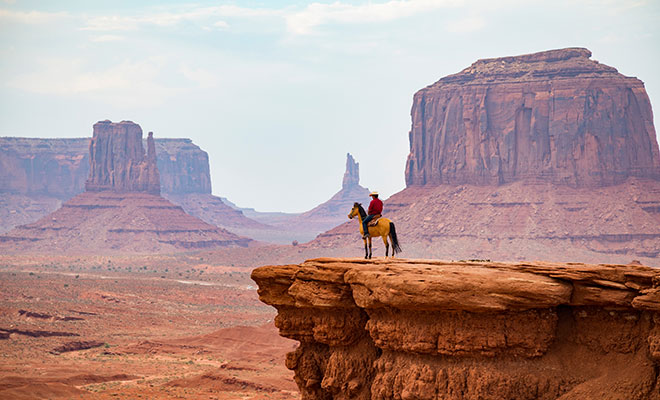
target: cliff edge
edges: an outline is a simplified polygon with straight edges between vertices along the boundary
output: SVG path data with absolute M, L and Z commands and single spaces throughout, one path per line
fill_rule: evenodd
M 660 355 L 660 271 L 641 265 L 606 265 L 533 263 L 447 262 L 432 260 L 385 259 L 373 261 L 325 258 L 306 261 L 300 265 L 268 266 L 255 269 L 251 276 L 259 286 L 259 299 L 279 310 L 275 322 L 282 336 L 300 341 L 300 346 L 287 356 L 287 367 L 295 371 L 295 378 L 304 399 L 585 399 L 660 399 L 658 368 Z

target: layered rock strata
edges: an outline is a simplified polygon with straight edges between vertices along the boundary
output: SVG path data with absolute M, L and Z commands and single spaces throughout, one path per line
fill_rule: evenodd
M 581 48 L 568 48 L 512 57 L 479 60 L 459 73 L 445 77 L 415 94 L 411 113 L 410 150 L 406 170 L 407 186 L 451 184 L 497 185 L 525 179 L 579 187 L 597 187 L 619 183 L 630 177 L 660 179 L 660 158 L 650 102 L 642 81 L 618 73 L 616 69 L 591 60 L 591 51 Z
M 282 336 L 301 341 L 298 349 L 287 356 L 286 366 L 295 371 L 295 378 L 304 399 L 565 399 L 660 399 L 658 368 L 660 360 L 660 271 L 640 265 L 605 265 L 533 263 L 451 262 L 433 260 L 387 259 L 369 262 L 355 259 L 314 259 L 300 265 L 268 266 L 255 269 L 252 276 L 259 286 L 259 299 L 279 310 L 275 322 Z
M 555 261 L 578 260 L 584 262 L 628 262 L 635 258 L 655 266 L 660 255 L 660 182 L 646 179 L 630 178 L 624 183 L 600 188 L 574 188 L 543 183 L 516 182 L 502 186 L 449 185 L 409 187 L 385 200 L 384 214 L 394 221 L 406 257 L 430 256 L 453 259 L 539 259 Z M 320 235 L 310 246 L 338 248 L 350 246 L 354 247 L 348 254 L 361 255 L 360 242 L 357 222 L 351 221 Z M 375 254 L 384 255 L 384 250 L 379 247 Z M 374 241 L 374 246 L 380 246 L 379 241 Z
M 59 209 L 33 223 L 22 225 L 0 236 L 0 247 L 10 251 L 45 251 L 82 253 L 97 252 L 172 252 L 184 250 L 213 248 L 232 246 L 247 246 L 251 241 L 189 215 L 180 207 L 159 196 L 148 193 L 120 193 L 107 191 L 105 192 L 84 192 L 63 203 Z
M 649 99 L 640 80 L 619 74 L 615 69 L 592 60 L 588 49 L 570 48 L 513 57 L 480 60 L 459 73 L 445 77 L 416 93 L 413 100 L 409 155 L 405 174 L 408 187 L 385 201 L 385 215 L 394 221 L 406 256 L 464 259 L 477 258 L 568 260 L 587 262 L 627 262 L 634 258 L 655 264 L 660 254 L 660 157 Z M 343 225 L 321 235 L 312 245 L 318 247 L 346 247 L 359 242 L 356 223 Z M 350 254 L 360 254 L 360 249 L 354 244 Z
M 142 131 L 140 126 L 130 121 L 124 121 L 116 123 L 106 120 L 95 123 L 93 127 L 93 137 L 90 143 L 90 174 L 85 186 L 86 191 L 91 192 L 109 191 L 120 192 L 142 192 L 160 194 L 160 178 L 157 166 L 154 140 L 152 131 L 148 135 L 146 157 L 142 142 Z
M 86 252 L 156 252 L 231 246 L 247 246 L 250 241 L 185 213 L 182 208 L 171 203 L 159 195 L 160 184 L 155 145 L 152 132 L 148 135 L 146 156 L 142 144 L 142 131 L 139 125 L 130 122 L 112 123 L 108 121 L 102 121 L 94 125 L 94 135 L 90 144 L 90 175 L 86 183 L 86 191 L 63 203 L 61 208 L 31 224 L 22 225 L 0 237 L 0 247 L 10 251 Z
M 17 226 L 33 222 L 59 208 L 63 202 L 84 191 L 86 181 L 90 173 L 90 138 L 59 139 L 15 138 L 0 138 L 0 216 L 0 233 L 6 232 Z M 269 229 L 269 227 L 245 217 L 241 212 L 226 205 L 217 197 L 211 195 L 211 187 L 208 154 L 197 146 L 189 139 L 154 139 L 162 195 L 174 203 L 183 207 L 185 211 L 211 224 L 227 228 L 244 227 L 254 229 Z M 148 140 L 143 140 L 143 145 L 148 148 Z
M 208 154 L 196 145 L 189 139 L 156 139 L 157 166 L 160 173 L 160 178 L 161 192 L 166 194 L 181 195 L 193 193 L 200 194 L 211 194 L 211 186 L 209 162 Z
M 89 150 L 90 138 L 55 139 L 35 138 L 1 137 L 0 143 L 0 192 L 31 196 L 45 196 L 66 200 L 84 191 L 90 171 Z M 160 180 L 161 192 L 166 194 L 211 193 L 211 187 L 208 154 L 197 146 L 189 139 L 174 139 L 163 138 L 154 140 Z M 143 141 L 143 146 L 148 147 L 147 141 Z

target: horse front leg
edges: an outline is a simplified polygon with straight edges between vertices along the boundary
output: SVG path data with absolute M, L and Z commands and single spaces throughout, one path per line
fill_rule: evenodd
M 369 251 L 368 258 L 371 259 L 372 257 L 372 239 L 370 236 L 368 240 L 369 242 Z
M 367 242 L 367 239 L 363 239 L 364 243 L 365 253 L 365 259 L 368 259 L 369 257 Z

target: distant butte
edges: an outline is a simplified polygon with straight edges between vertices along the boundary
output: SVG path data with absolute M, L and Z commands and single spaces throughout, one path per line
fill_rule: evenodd
M 597 262 L 627 262 L 636 257 L 652 263 L 660 257 L 660 158 L 651 106 L 642 81 L 621 74 L 614 68 L 590 59 L 591 51 L 581 48 L 568 48 L 518 56 L 479 60 L 459 73 L 445 77 L 415 93 L 411 112 L 410 149 L 405 172 L 406 188 L 385 201 L 385 215 L 396 223 L 405 256 L 463 259 L 522 259 Z M 336 248 L 356 241 L 356 226 L 347 223 L 320 235 L 310 246 Z
M 522 180 L 533 180 L 577 187 L 599 187 L 620 183 L 631 177 L 660 179 L 660 158 L 650 102 L 641 80 L 619 74 L 616 69 L 591 60 L 591 51 L 580 48 L 568 48 L 512 57 L 479 60 L 459 73 L 445 77 L 415 94 L 412 109 L 412 128 L 410 132 L 410 150 L 406 170 L 407 186 L 451 184 L 499 185 Z
M 160 196 L 160 179 L 156 161 L 155 146 L 152 133 L 148 138 L 146 155 L 142 143 L 142 131 L 140 126 L 129 121 L 117 123 L 102 121 L 94 125 L 94 132 L 90 147 L 90 174 L 85 186 L 86 191 L 65 202 L 61 208 L 33 223 L 20 226 L 0 237 L 0 245 L 10 251 L 99 252 L 156 252 L 231 246 L 247 246 L 252 240 L 243 238 L 187 214 L 179 207 Z

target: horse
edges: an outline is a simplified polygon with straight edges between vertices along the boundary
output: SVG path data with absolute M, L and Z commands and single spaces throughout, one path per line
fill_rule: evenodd
M 385 257 L 388 257 L 389 245 L 387 238 L 389 237 L 392 244 L 392 258 L 396 254 L 402 251 L 399 244 L 394 223 L 389 219 L 380 217 L 375 226 L 369 226 L 368 229 L 370 234 L 367 247 L 367 239 L 363 239 L 365 244 L 365 259 L 372 259 L 372 236 L 381 236 L 386 248 Z M 360 233 L 364 236 L 363 227 L 362 222 L 367 215 L 361 204 L 356 202 L 347 218 L 352 219 L 356 216 L 358 216 Z

